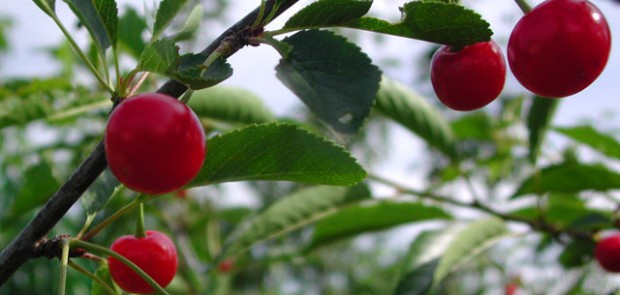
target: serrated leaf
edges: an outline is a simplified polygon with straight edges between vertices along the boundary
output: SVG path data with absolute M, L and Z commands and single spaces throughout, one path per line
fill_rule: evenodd
M 139 70 L 162 74 L 166 74 L 174 71 L 179 63 L 179 59 L 178 48 L 172 40 L 168 39 L 160 39 L 148 45 L 144 50 L 140 56 L 138 67 Z
M 299 32 L 283 40 L 294 48 L 287 57 L 282 59 L 276 69 L 278 78 L 290 89 L 323 121 L 337 131 L 348 134 L 355 134 L 359 129 L 369 114 L 381 79 L 381 72 L 357 46 L 349 42 L 344 38 L 327 31 L 312 30 Z
M 273 113 L 267 108 L 262 99 L 252 92 L 242 88 L 224 87 L 219 86 L 204 89 L 194 92 L 191 99 L 188 104 L 199 118 L 206 118 L 236 124 L 266 123 L 275 120 Z
M 116 294 L 120 293 L 119 288 L 114 284 L 110 274 L 109 269 L 107 265 L 103 265 L 98 268 L 94 271 L 94 276 L 98 278 L 102 281 L 107 284 L 108 288 L 109 287 L 113 289 L 109 291 L 115 291 L 111 294 Z M 110 292 L 103 286 L 98 282 L 93 280 L 91 290 L 91 295 L 110 295 Z
M 583 126 L 567 127 L 557 127 L 552 129 L 576 141 L 586 145 L 596 150 L 605 155 L 616 159 L 620 159 L 620 144 L 616 138 L 610 135 L 601 132 L 597 130 L 592 126 L 588 125 Z
M 372 5 L 373 1 L 363 0 L 321 0 L 312 3 L 302 9 L 290 18 L 284 26 L 284 29 L 289 29 L 300 30 L 306 28 L 311 28 L 332 26 L 336 26 L 354 20 L 358 19 L 368 12 Z
M 181 10 L 185 4 L 186 4 L 187 0 L 162 0 L 159 5 L 156 15 L 153 30 L 153 35 L 152 40 L 156 40 L 170 24 L 174 18 Z
M 448 122 L 442 115 L 423 98 L 419 95 L 403 85 L 384 77 L 377 95 L 376 109 L 381 113 L 399 123 L 417 135 L 424 140 L 431 146 L 441 151 L 446 155 L 452 158 L 456 158 L 455 138 Z
M 180 31 L 174 35 L 173 40 L 178 41 L 188 40 L 188 39 L 192 38 L 195 33 L 198 29 L 201 22 L 204 11 L 204 7 L 200 3 L 194 6 L 187 19 Z
M 130 54 L 138 59 L 146 46 L 146 43 L 142 36 L 143 32 L 147 29 L 146 21 L 139 15 L 135 9 L 130 6 L 126 8 L 125 13 L 121 17 L 119 21 L 119 25 L 122 29 L 118 33 L 119 44 L 125 47 Z
M 19 216 L 39 206 L 43 205 L 54 192 L 59 188 L 60 184 L 53 174 L 51 165 L 47 160 L 42 160 L 41 162 L 28 168 L 24 173 L 24 180 L 15 198 L 10 211 L 12 216 Z
M 216 136 L 208 140 L 208 155 L 199 174 L 189 186 L 196 186 L 217 183 L 247 180 L 280 180 L 329 185 L 352 185 L 360 182 L 367 176 L 366 172 L 344 148 L 326 139 L 313 134 L 297 126 L 279 123 L 265 123 L 267 124 L 252 125 L 231 132 Z
M 370 192 L 365 185 L 359 185 L 350 188 L 340 187 L 323 186 L 306 188 L 296 192 L 291 195 L 280 200 L 272 205 L 248 223 L 237 230 L 232 239 L 226 253 L 228 257 L 237 255 L 242 251 L 262 241 L 279 236 L 337 212 L 339 208 L 354 202 L 370 198 Z
M 54 16 L 55 14 L 55 0 L 34 0 L 32 1 L 47 14 L 50 16 Z
M 416 203 L 386 201 L 382 201 L 371 204 L 361 204 L 342 209 L 337 213 L 323 219 L 316 224 L 310 244 L 307 248 L 312 249 L 339 240 L 349 238 L 353 236 L 369 232 L 382 230 L 404 224 L 435 219 L 450 219 L 451 215 L 439 208 Z
M 203 64 L 207 56 L 203 54 L 186 54 L 181 56 L 179 65 L 176 71 L 171 74 L 177 80 L 187 85 L 192 89 L 201 89 L 211 87 L 218 84 L 233 75 L 232 69 L 225 59 L 219 58 L 212 63 L 204 72 Z
M 558 99 L 550 99 L 537 96 L 534 98 L 527 117 L 527 125 L 529 133 L 529 158 L 532 163 L 536 163 L 539 153 L 547 131 L 557 108 L 559 101 Z
M 513 198 L 529 194 L 536 194 L 541 195 L 547 193 L 578 193 L 584 191 L 598 191 L 603 192 L 615 189 L 620 189 L 620 174 L 600 164 L 581 164 L 570 161 L 554 165 L 548 166 L 542 169 L 524 180 L 513 195 Z
M 100 176 L 89 188 L 88 192 L 80 198 L 82 202 L 85 211 L 88 216 L 93 216 L 97 214 L 104 206 L 112 195 L 115 189 L 120 183 L 116 177 L 107 169 Z
M 368 17 L 364 17 L 343 26 L 352 28 L 393 35 L 403 37 L 456 46 L 464 46 L 479 42 L 490 40 L 492 32 L 489 28 L 489 23 L 482 19 L 478 13 L 459 5 L 436 2 L 414 1 L 405 4 L 401 11 L 403 15 L 402 21 L 394 24 L 380 19 Z
M 103 51 L 113 45 L 113 40 L 104 20 L 98 11 L 93 0 L 64 0 L 81 22 L 87 29 L 99 48 Z M 104 7 L 109 10 L 111 6 L 106 4 Z M 117 5 L 113 2 L 114 10 Z M 111 1 L 109 0 L 101 0 L 104 1 Z
M 92 0 L 97 10 L 102 22 L 106 29 L 107 34 L 110 39 L 112 47 L 116 47 L 117 42 L 118 38 L 118 28 L 119 24 L 118 13 L 118 9 L 115 0 Z
M 428 292 L 431 288 L 433 283 L 435 270 L 436 270 L 440 260 L 437 258 L 420 265 L 406 274 L 399 282 L 393 294 L 396 295 L 423 295 L 428 294 Z
M 494 244 L 509 233 L 505 223 L 502 220 L 495 218 L 476 221 L 470 224 L 456 236 L 450 244 L 441 258 L 436 270 L 434 278 L 434 285 L 436 286 L 441 283 L 444 278 L 457 269 L 470 259 Z

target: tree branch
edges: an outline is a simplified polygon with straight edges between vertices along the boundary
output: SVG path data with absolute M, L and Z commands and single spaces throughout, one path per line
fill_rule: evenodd
M 49 232 L 105 169 L 107 165 L 102 140 L 87 158 L 80 165 L 30 222 L 20 233 L 0 254 L 0 286 L 4 284 L 17 269 L 30 259 L 36 257 L 36 243 L 46 236 Z M 232 50 L 231 55 L 247 44 L 247 36 L 245 35 L 256 19 L 259 13 L 258 7 L 224 32 L 207 47 L 201 53 L 211 54 L 225 41 L 233 40 L 236 46 Z M 189 88 L 176 80 L 167 80 L 156 92 L 167 94 L 178 98 Z M 274 19 L 295 4 L 299 0 L 284 0 L 282 4 L 277 7 L 274 15 Z M 278 0 L 268 0 L 265 11 L 267 15 L 272 12 Z

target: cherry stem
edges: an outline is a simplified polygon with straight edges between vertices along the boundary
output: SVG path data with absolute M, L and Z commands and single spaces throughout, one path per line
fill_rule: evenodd
M 108 256 L 110 256 L 118 260 L 134 271 L 134 272 L 148 283 L 156 292 L 160 294 L 169 295 L 169 293 L 162 287 L 158 283 L 139 267 L 131 261 L 119 254 L 105 247 L 90 243 L 77 239 L 71 238 L 70 243 L 71 247 L 82 248 L 87 251 L 96 252 L 102 253 Z
M 138 238 L 144 238 L 147 236 L 146 233 L 144 223 L 144 204 L 140 202 L 139 206 L 137 222 L 136 230 L 135 235 Z
M 532 9 L 532 7 L 528 4 L 526 0 L 515 0 L 516 3 L 522 11 L 525 14 L 529 13 Z
M 118 293 L 112 287 L 100 278 L 81 266 L 71 261 L 68 262 L 68 263 L 70 267 L 74 269 L 88 277 L 93 280 L 93 282 L 97 283 L 110 295 L 115 295 Z
M 64 295 L 66 291 L 66 287 L 67 273 L 69 257 L 69 243 L 67 240 L 63 240 L 62 243 L 62 254 L 61 258 L 60 275 L 58 293 L 60 295 Z

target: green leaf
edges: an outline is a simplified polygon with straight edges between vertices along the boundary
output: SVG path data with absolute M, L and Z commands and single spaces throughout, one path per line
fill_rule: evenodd
M 542 169 L 538 172 L 525 179 L 513 195 L 512 198 L 530 194 L 536 194 L 541 195 L 547 193 L 578 193 L 584 191 L 597 191 L 602 192 L 614 189 L 620 189 L 620 174 L 600 164 L 584 164 L 576 163 L 571 161 L 549 166 Z
M 102 52 L 112 45 L 114 45 L 111 32 L 109 32 L 103 17 L 98 10 L 94 0 L 64 0 L 81 22 L 87 29 L 97 45 L 97 47 L 101 49 Z M 107 9 L 106 14 L 111 13 L 111 11 L 116 9 L 116 3 L 112 0 L 101 0 L 102 2 L 109 1 L 114 2 L 111 4 L 102 4 L 102 8 Z
M 104 282 L 116 292 L 116 294 L 120 293 L 119 288 L 114 284 L 110 274 L 109 269 L 107 265 L 102 265 L 94 271 L 94 276 L 100 279 Z M 93 280 L 91 290 L 91 295 L 109 295 L 109 293 L 102 285 L 97 282 Z
M 373 1 L 363 0 L 321 0 L 312 3 L 299 11 L 288 20 L 284 26 L 284 29 L 300 30 L 306 28 L 312 28 L 333 26 L 337 26 L 350 21 L 358 19 L 367 13 L 372 5 Z
M 345 208 L 333 215 L 323 219 L 316 224 L 312 238 L 308 248 L 312 249 L 339 240 L 347 238 L 364 233 L 382 230 L 394 227 L 403 224 L 434 219 L 451 219 L 450 215 L 438 207 L 427 206 L 417 203 L 382 201 L 371 204 L 361 204 Z
M 361 181 L 366 177 L 367 173 L 344 148 L 326 139 L 313 134 L 296 126 L 279 123 L 267 123 L 258 125 L 252 125 L 227 133 L 213 137 L 208 142 L 209 150 L 201 171 L 189 186 L 196 186 L 224 182 L 248 180 L 282 180 L 317 184 L 336 185 L 352 185 Z
M 47 14 L 52 17 L 55 16 L 55 0 L 33 0 L 36 5 L 40 8 Z
M 106 29 L 107 34 L 110 39 L 112 47 L 116 47 L 117 42 L 118 38 L 118 28 L 119 24 L 117 4 L 116 4 L 115 0 L 92 0 L 97 10 L 102 22 Z
M 275 117 L 263 102 L 262 99 L 252 92 L 241 88 L 225 87 L 218 86 L 204 89 L 195 92 L 188 104 L 199 118 L 206 118 L 236 124 L 241 124 L 264 123 L 274 121 Z
M 349 42 L 344 38 L 327 31 L 310 30 L 297 33 L 283 40 L 294 48 L 287 57 L 282 59 L 276 69 L 278 78 L 289 88 L 323 121 L 339 132 L 353 134 L 357 132 L 369 114 L 381 79 L 381 72 L 357 46 Z
M 260 242 L 279 236 L 326 217 L 351 203 L 370 198 L 370 192 L 365 185 L 360 185 L 349 188 L 325 186 L 312 187 L 300 190 L 280 200 L 272 205 L 245 225 L 237 229 L 225 253 L 227 257 L 234 256 Z
M 583 265 L 592 260 L 596 244 L 594 241 L 587 239 L 589 240 L 574 240 L 569 243 L 561 254 L 558 260 L 565 268 L 570 268 L 583 266 Z
M 401 11 L 403 15 L 402 21 L 394 24 L 388 22 L 380 19 L 368 17 L 364 17 L 344 25 L 347 27 L 403 37 L 456 46 L 464 46 L 479 42 L 490 40 L 492 32 L 489 28 L 489 23 L 482 19 L 479 14 L 460 5 L 443 3 L 432 1 L 413 1 L 405 4 Z
M 198 29 L 201 22 L 204 11 L 204 7 L 200 4 L 194 6 L 187 19 L 180 31 L 174 35 L 173 40 L 176 41 L 181 41 L 191 39 L 195 33 Z
M 586 145 L 596 150 L 605 155 L 616 159 L 620 159 L 620 144 L 617 139 L 610 135 L 600 132 L 590 125 L 583 125 L 585 126 L 565 127 L 556 127 L 554 130 L 576 141 Z
M 521 208 L 510 213 L 509 215 L 532 220 L 538 220 L 543 219 L 548 222 L 561 229 L 570 227 L 571 228 L 601 225 L 601 220 L 597 217 L 604 217 L 604 213 L 587 207 L 584 201 L 574 194 L 556 194 L 550 194 L 547 198 L 543 199 L 546 202 L 532 206 Z M 587 220 L 594 215 L 597 220 Z M 609 218 L 605 218 L 606 223 L 610 225 Z
M 393 294 L 396 295 L 426 295 L 432 286 L 434 278 L 434 274 L 440 260 L 436 258 L 416 267 L 416 268 L 406 274 L 399 282 Z
M 502 238 L 506 236 L 509 232 L 504 222 L 499 219 L 494 218 L 475 221 L 457 235 L 456 235 L 441 258 L 434 277 L 434 285 L 436 286 L 451 273 L 456 270 L 469 260 L 497 242 Z
M 376 107 L 381 113 L 399 123 L 411 131 L 419 136 L 431 146 L 441 151 L 446 155 L 452 158 L 456 157 L 455 140 L 454 135 L 447 120 L 432 106 L 423 98 L 419 95 L 403 85 L 384 77 L 377 95 L 377 100 Z
M 178 49 L 173 40 L 167 39 L 161 39 L 149 44 L 144 50 L 140 56 L 138 67 L 139 70 L 162 74 L 167 74 L 173 72 L 176 68 L 179 62 Z
M 201 89 L 211 87 L 218 84 L 233 75 L 232 69 L 225 59 L 219 58 L 212 63 L 203 73 L 204 67 L 203 63 L 207 57 L 205 54 L 186 54 L 181 56 L 179 65 L 176 71 L 171 74 L 177 80 L 187 85 L 192 89 Z
M 93 216 L 97 214 L 104 206 L 112 195 L 115 189 L 120 183 L 112 173 L 107 168 L 94 183 L 89 187 L 89 191 L 80 198 L 82 202 L 85 211 L 88 216 Z
M 28 168 L 24 173 L 24 180 L 12 206 L 11 212 L 12 216 L 20 216 L 37 207 L 44 204 L 48 199 L 59 188 L 60 184 L 58 180 L 54 176 L 52 172 L 52 165 L 47 161 L 43 160 L 35 165 Z
M 126 48 L 126 49 L 134 58 L 139 58 L 146 46 L 146 43 L 142 36 L 143 32 L 147 29 L 146 21 L 139 15 L 135 9 L 129 6 L 119 21 L 119 27 L 123 28 L 118 32 L 119 43 Z
M 529 111 L 527 119 L 527 125 L 529 132 L 529 149 L 530 161 L 535 164 L 539 153 L 547 131 L 551 122 L 558 104 L 560 100 L 554 99 L 550 99 L 537 96 L 534 99 Z
M 466 139 L 471 139 L 481 141 L 493 141 L 493 123 L 489 115 L 484 112 L 473 112 L 462 116 L 451 122 L 451 128 L 454 132 L 456 137 L 461 140 Z
M 186 4 L 187 0 L 162 0 L 159 5 L 156 15 L 153 30 L 153 35 L 152 40 L 156 40 L 170 24 L 174 18 L 181 10 L 185 4 Z

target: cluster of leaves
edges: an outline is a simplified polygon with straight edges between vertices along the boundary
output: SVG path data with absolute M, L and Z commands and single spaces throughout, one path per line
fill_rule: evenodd
M 513 235 L 506 222 L 525 223 L 543 237 L 539 250 L 561 243 L 567 244 L 559 260 L 565 268 L 579 267 L 589 262 L 593 244 L 590 236 L 613 226 L 611 212 L 591 208 L 592 200 L 609 199 L 608 191 L 620 188 L 620 176 L 607 162 L 619 159 L 617 139 L 590 126 L 552 127 L 551 122 L 558 102 L 534 97 L 505 98 L 498 113 L 478 112 L 451 118 L 411 89 L 384 76 L 356 44 L 324 28 L 341 27 L 459 46 L 490 39 L 488 24 L 475 12 L 447 1 L 413 1 L 401 7 L 402 18 L 397 24 L 367 16 L 373 1 L 349 0 L 319 0 L 300 10 L 280 30 L 266 31 L 254 41 L 272 45 L 282 56 L 275 73 L 322 123 L 315 124 L 276 117 L 261 98 L 243 89 L 214 86 L 232 75 L 232 68 L 226 63 L 227 47 L 210 54 L 199 52 L 180 55 L 177 43 L 192 38 L 203 16 L 202 6 L 187 7 L 187 1 L 162 0 L 155 15 L 150 42 L 142 39 L 148 23 L 131 8 L 119 17 L 115 0 L 88 1 L 65 0 L 92 37 L 92 51 L 82 57 L 66 58 L 66 67 L 89 68 L 97 75 L 98 86 L 76 86 L 70 70 L 57 77 L 4 81 L 0 86 L 0 194 L 8 197 L 0 199 L 0 224 L 13 225 L 0 232 L 0 245 L 7 245 L 102 135 L 111 95 L 128 95 L 138 72 L 149 72 L 173 78 L 195 91 L 189 103 L 209 131 L 208 154 L 200 174 L 187 187 L 190 196 L 181 200 L 167 194 L 147 203 L 147 225 L 169 233 L 181 248 L 181 270 L 169 289 L 174 294 L 212 294 L 264 292 L 284 292 L 285 280 L 317 293 L 402 294 L 450 293 L 454 284 L 465 285 L 457 271 L 495 264 L 480 258 L 482 251 Z M 405 128 L 428 145 L 427 155 L 434 160 L 424 187 L 417 191 L 372 174 L 374 160 L 362 167 L 349 151 L 375 139 L 361 135 L 345 147 L 328 138 L 342 134 L 354 137 L 361 129 L 387 121 Z M 138 200 L 134 193 L 118 188 L 118 181 L 106 171 L 82 198 L 81 210 L 66 216 L 53 232 L 76 234 Z M 428 224 L 429 220 L 440 224 L 443 229 L 430 229 L 414 237 L 408 249 L 387 265 L 378 259 L 384 254 L 378 244 L 370 254 L 352 242 L 353 238 L 407 224 Z M 56 288 L 56 280 L 40 281 L 40 273 L 55 274 L 57 264 L 37 261 L 25 266 L 0 290 L 0 294 L 45 293 Z M 545 148 L 546 132 L 555 132 L 599 153 L 602 163 L 585 163 L 570 148 L 563 152 Z M 251 184 L 244 192 L 258 199 L 258 206 L 219 207 L 219 200 L 231 197 L 223 183 L 243 181 Z M 122 216 L 90 241 L 107 246 L 115 237 L 128 233 L 133 224 L 132 216 Z M 76 272 L 69 272 L 69 286 L 77 293 L 107 294 L 104 288 Z M 77 264 L 113 286 L 105 265 L 74 258 Z M 464 222 L 455 206 L 483 211 L 484 216 L 473 222 Z M 123 76 L 118 62 L 120 52 L 136 59 L 136 67 Z M 54 0 L 34 0 L 59 25 Z M 166 35 L 169 24 L 182 11 L 190 11 L 177 32 Z M 379 198 L 374 189 L 375 182 L 394 188 L 395 194 L 389 198 Z M 234 260 L 232 272 L 217 273 L 218 263 Z M 52 141 L 36 145 L 36 137 L 45 132 L 54 134 Z M 471 184 L 473 200 L 462 199 L 463 183 Z M 110 68 L 116 69 L 117 83 L 110 83 Z M 142 88 L 154 88 L 156 80 L 147 80 Z M 107 64 L 110 48 L 115 65 Z M 278 41 L 277 35 L 297 32 Z M 53 52 L 60 58 L 64 44 Z M 258 25 L 269 23 L 268 15 Z M 514 209 L 525 200 L 528 205 Z

